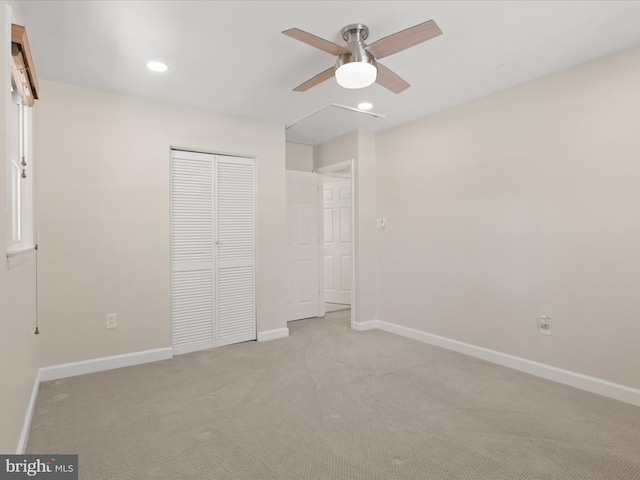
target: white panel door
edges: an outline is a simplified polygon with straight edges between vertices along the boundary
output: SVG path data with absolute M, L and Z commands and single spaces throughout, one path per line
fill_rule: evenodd
M 214 216 L 217 252 L 216 273 L 216 297 L 217 341 L 219 346 L 256 339 L 255 282 L 255 175 L 253 159 L 222 156 L 216 156 Z
M 255 280 L 255 172 L 253 159 L 223 156 L 173 150 L 171 166 L 171 189 L 172 317 L 172 345 L 176 354 L 256 339 Z
M 319 175 L 314 173 L 291 171 L 286 171 L 286 224 L 287 228 L 286 239 L 286 315 L 287 321 L 319 316 L 319 249 L 320 248 L 318 215 L 319 205 Z
M 323 190 L 324 236 L 325 302 L 351 305 L 352 234 L 351 229 L 351 183 L 349 179 L 326 178 Z

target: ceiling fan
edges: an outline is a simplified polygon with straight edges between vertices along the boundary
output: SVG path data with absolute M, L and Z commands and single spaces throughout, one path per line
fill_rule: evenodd
M 334 66 L 322 72 L 292 90 L 302 92 L 310 89 L 335 75 L 337 82 L 345 88 L 363 88 L 375 82 L 396 93 L 400 93 L 411 85 L 392 71 L 377 61 L 386 57 L 431 39 L 441 34 L 441 30 L 433 20 L 429 20 L 376 41 L 369 45 L 364 43 L 369 34 L 368 26 L 361 24 L 352 24 L 342 28 L 342 36 L 347 43 L 344 47 L 294 27 L 281 33 L 338 57 Z

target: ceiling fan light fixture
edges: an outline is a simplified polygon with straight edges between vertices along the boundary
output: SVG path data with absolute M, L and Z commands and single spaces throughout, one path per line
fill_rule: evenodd
M 374 83 L 377 77 L 377 68 L 373 64 L 366 62 L 351 62 L 343 64 L 336 69 L 335 74 L 337 83 L 344 88 L 351 89 L 357 89 L 364 88 Z

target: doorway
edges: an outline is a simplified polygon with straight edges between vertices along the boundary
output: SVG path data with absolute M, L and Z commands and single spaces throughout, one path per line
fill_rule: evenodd
M 323 249 L 325 309 L 326 313 L 349 310 L 351 306 L 351 267 L 352 245 L 351 218 L 351 182 L 348 174 L 326 174 L 323 179 L 323 203 L 322 207 L 323 215 Z
M 355 284 L 355 243 L 354 239 L 356 214 L 354 202 L 354 162 L 351 160 L 316 169 L 315 172 L 322 176 L 322 192 L 320 209 L 322 249 L 321 276 L 320 280 L 321 292 L 321 316 L 330 321 L 352 327 L 355 320 L 356 305 Z
M 330 316 L 333 320 L 340 319 L 340 323 L 352 328 L 356 318 L 357 299 L 356 282 L 356 232 L 354 227 L 357 216 L 353 194 L 356 175 L 355 166 L 352 160 L 317 169 L 314 173 L 286 170 L 286 215 L 287 231 L 285 244 L 286 258 L 286 285 L 285 314 L 287 321 Z M 337 185 L 325 197 L 337 199 L 334 205 L 327 205 L 333 213 L 325 215 L 325 198 L 324 182 Z M 329 239 L 334 238 L 333 245 L 327 245 L 327 255 L 325 255 L 325 229 Z

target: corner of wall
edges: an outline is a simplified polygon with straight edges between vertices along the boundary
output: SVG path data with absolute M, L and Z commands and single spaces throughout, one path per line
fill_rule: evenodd
M 378 238 L 379 232 L 376 227 L 377 209 L 377 178 L 375 144 L 375 132 L 357 131 L 357 162 L 356 206 L 358 217 L 356 237 L 356 243 L 358 250 L 358 272 L 356 293 L 358 297 L 358 307 L 356 323 L 362 323 L 374 321 L 378 318 L 377 307 L 378 286 L 377 275 Z
M 38 352 L 38 343 L 41 339 L 33 334 L 33 327 L 35 323 L 35 256 L 33 251 L 20 254 L 20 260 L 9 263 L 5 255 L 6 241 L 9 235 L 5 216 L 3 216 L 0 226 L 0 241 L 2 257 L 0 264 L 0 327 L 2 331 L 0 338 L 0 375 L 3 393 L 0 398 L 0 452 L 21 451 L 24 447 L 30 419 L 31 405 L 34 401 L 34 380 L 37 386 Z M 0 113 L 0 150 L 5 152 L 0 167 L 0 211 L 5 212 L 7 199 L 6 165 L 5 160 L 9 147 L 8 122 L 10 113 L 9 106 L 10 59 L 11 23 L 21 21 L 18 5 L 0 1 L 0 49 L 3 53 L 0 57 L 4 73 L 0 78 Z

